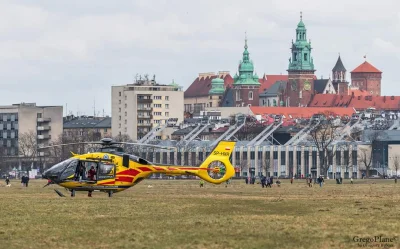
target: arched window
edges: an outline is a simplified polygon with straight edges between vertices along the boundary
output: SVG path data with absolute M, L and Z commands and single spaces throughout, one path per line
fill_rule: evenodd
M 253 100 L 253 91 L 250 91 L 248 94 L 248 98 L 249 100 Z
M 276 99 L 273 99 L 273 106 L 277 106 L 277 102 Z

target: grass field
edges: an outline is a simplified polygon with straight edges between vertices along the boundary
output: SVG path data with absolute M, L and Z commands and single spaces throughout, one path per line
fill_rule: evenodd
M 395 185 L 393 180 L 356 180 L 352 186 L 347 181 L 342 185 L 337 185 L 331 180 L 327 180 L 323 188 L 316 186 L 312 188 L 307 187 L 304 180 L 295 181 L 293 185 L 285 180 L 280 188 L 263 189 L 258 185 L 247 185 L 242 181 L 234 181 L 230 186 L 206 184 L 205 188 L 200 189 L 196 180 L 146 180 L 134 187 L 109 198 L 106 193 L 94 192 L 93 198 L 88 198 L 86 192 L 78 192 L 76 198 L 71 198 L 64 189 L 52 186 L 43 189 L 44 180 L 31 180 L 28 188 L 21 187 L 16 180 L 9 189 L 4 186 L 4 180 L 0 184 L 0 248 L 196 248 L 359 248 L 365 243 L 352 241 L 354 236 L 365 237 L 382 236 L 386 238 L 400 235 L 400 184 Z M 382 243 L 369 243 L 365 246 L 384 248 L 382 244 L 387 244 L 388 248 L 400 248 L 400 236 L 394 242 Z M 54 188 L 60 189 L 67 197 L 62 199 L 55 194 Z

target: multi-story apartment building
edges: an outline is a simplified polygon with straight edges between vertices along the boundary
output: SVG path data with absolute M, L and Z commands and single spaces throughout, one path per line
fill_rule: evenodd
M 138 140 L 142 138 L 150 131 L 157 126 L 164 126 L 169 118 L 176 118 L 178 122 L 182 122 L 184 114 L 184 93 L 181 87 L 174 83 L 167 85 L 162 85 L 157 83 L 153 80 L 141 80 L 131 84 L 120 86 L 112 86 L 112 133 L 114 136 L 123 135 L 127 135 L 134 140 Z M 156 135 L 155 139 L 169 139 L 173 131 L 173 129 L 165 129 L 159 131 Z
M 20 155 L 19 150 L 21 141 L 19 141 L 21 137 L 26 137 L 31 136 L 30 139 L 31 146 L 36 145 L 37 147 L 48 145 L 51 140 L 56 140 L 63 130 L 63 106 L 38 106 L 34 103 L 22 103 L 20 104 L 15 104 L 8 106 L 0 106 L 0 146 L 4 147 L 3 153 L 11 157 Z M 38 152 L 38 156 L 44 156 L 44 152 Z
M 89 141 L 95 141 L 105 137 L 112 137 L 111 130 L 111 117 L 102 117 L 84 116 L 80 116 L 76 117 L 76 116 L 71 115 L 64 118 L 63 131 L 65 136 L 69 137 L 73 140 L 77 138 L 78 136 L 83 138 Z

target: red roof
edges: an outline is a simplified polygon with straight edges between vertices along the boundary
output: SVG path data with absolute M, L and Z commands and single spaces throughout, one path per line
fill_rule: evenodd
M 347 95 L 327 94 L 316 94 L 308 106 L 311 107 L 348 107 L 352 99 L 352 95 Z
M 355 112 L 353 108 L 335 108 L 327 107 L 323 108 L 319 107 L 305 107 L 307 108 L 301 107 L 260 107 L 252 106 L 250 108 L 254 115 L 271 114 L 284 115 L 289 120 L 291 115 L 292 118 L 311 118 L 313 114 L 322 113 L 326 113 L 328 112 L 336 115 L 343 116 L 348 115 L 346 116 L 350 116 Z
M 360 88 L 349 88 L 349 95 L 358 96 L 365 96 L 370 94 L 367 91 L 359 89 Z
M 366 61 L 360 65 L 352 71 L 350 72 L 353 73 L 382 73 L 382 72 L 372 65 Z
M 220 75 L 222 76 L 208 74 L 210 75 L 201 75 L 195 79 L 193 83 L 188 87 L 184 93 L 184 97 L 197 97 L 208 96 L 209 92 L 211 88 L 211 80 L 218 77 L 224 79 L 224 83 L 225 87 L 230 86 L 233 84 L 233 78 L 229 75 L 231 74 Z
M 316 94 L 312 100 L 307 108 L 320 107 L 336 107 L 334 108 L 343 107 L 354 108 L 358 110 L 364 110 L 373 107 L 378 110 L 396 110 L 400 109 L 400 96 L 356 96 L 346 95 L 324 94 Z
M 259 79 L 259 82 L 261 85 L 259 89 L 259 93 L 261 93 L 268 89 L 277 81 L 288 81 L 288 75 L 266 75 L 264 74 L 262 78 Z
M 373 107 L 378 110 L 396 110 L 400 109 L 400 96 L 357 96 L 352 98 L 352 100 L 349 106 L 354 108 L 358 110 L 364 110 L 370 107 Z

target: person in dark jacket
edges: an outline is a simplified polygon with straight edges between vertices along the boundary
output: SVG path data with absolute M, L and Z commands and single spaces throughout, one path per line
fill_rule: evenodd
M 28 187 L 29 179 L 29 177 L 27 176 L 25 176 L 25 187 Z
M 7 176 L 5 180 L 7 187 L 10 183 L 10 180 L 8 176 Z
M 322 176 L 321 175 L 318 179 L 318 182 L 321 188 L 323 185 L 324 180 Z
M 265 176 L 261 176 L 261 183 L 263 189 L 266 185 L 266 177 Z

